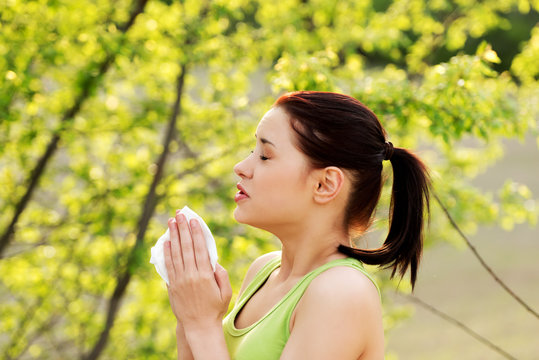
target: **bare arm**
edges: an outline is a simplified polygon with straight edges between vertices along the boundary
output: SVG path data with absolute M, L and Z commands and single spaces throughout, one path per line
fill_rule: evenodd
M 336 267 L 328 270 L 318 276 L 309 286 L 297 306 L 292 323 L 291 334 L 280 359 L 289 360 L 302 359 L 323 360 L 332 359 L 355 360 L 382 360 L 384 356 L 384 342 L 381 306 L 378 293 L 375 287 L 368 278 L 354 269 L 342 267 Z
M 230 359 L 226 343 L 224 337 L 220 320 L 219 322 L 209 326 L 197 326 L 186 331 L 186 338 L 192 353 L 197 360 L 226 360 Z
M 185 336 L 185 332 L 182 325 L 179 322 L 177 323 L 176 332 L 177 348 L 178 360 L 194 360 L 194 358 L 189 345 Z

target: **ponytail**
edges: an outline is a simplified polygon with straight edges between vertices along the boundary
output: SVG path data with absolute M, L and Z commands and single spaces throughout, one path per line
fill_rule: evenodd
M 390 160 L 393 168 L 393 183 L 389 221 L 389 232 L 383 245 L 377 249 L 357 249 L 342 245 L 338 247 L 339 251 L 368 264 L 379 265 L 392 268 L 392 277 L 398 272 L 402 278 L 409 267 L 412 289 L 415 283 L 422 250 L 423 220 L 424 212 L 428 213 L 429 180 L 426 168 L 418 158 L 403 148 L 394 148 L 390 142 L 385 142 L 386 134 L 375 114 L 358 100 L 343 94 L 312 91 L 299 91 L 285 94 L 276 101 L 274 106 L 281 107 L 290 115 L 290 124 L 296 135 L 296 145 L 309 160 L 312 167 L 319 168 L 334 166 L 350 170 L 352 186 L 345 212 L 344 226 L 349 231 L 364 231 L 369 225 L 382 189 L 382 160 Z
M 393 181 L 389 217 L 389 231 L 386 239 L 381 247 L 376 249 L 360 249 L 339 245 L 339 251 L 349 256 L 357 259 L 367 264 L 384 266 L 392 269 L 391 278 L 398 272 L 401 278 L 410 267 L 410 279 L 413 290 L 417 276 L 417 271 L 421 256 L 423 241 L 423 227 L 424 213 L 429 214 L 429 179 L 427 169 L 421 160 L 405 149 L 391 147 L 392 154 L 388 155 L 393 169 Z

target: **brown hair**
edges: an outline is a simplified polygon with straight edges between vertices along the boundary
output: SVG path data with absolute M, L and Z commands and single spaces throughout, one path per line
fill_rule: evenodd
M 350 232 L 366 230 L 369 226 L 382 189 L 382 160 L 390 160 L 393 170 L 393 181 L 389 219 L 389 232 L 382 246 L 376 249 L 359 249 L 348 246 L 340 245 L 338 250 L 367 264 L 384 266 L 392 268 L 392 278 L 397 271 L 402 278 L 410 267 L 410 278 L 413 289 L 422 250 L 423 224 L 425 209 L 428 215 L 429 203 L 429 180 L 426 168 L 422 161 L 404 148 L 394 147 L 391 143 L 386 141 L 386 134 L 376 115 L 358 100 L 346 95 L 328 92 L 300 91 L 282 95 L 273 105 L 284 109 L 290 116 L 291 125 L 296 133 L 297 146 L 310 160 L 312 166 L 316 168 L 335 166 L 349 170 L 352 175 L 352 187 L 346 208 L 345 225 Z

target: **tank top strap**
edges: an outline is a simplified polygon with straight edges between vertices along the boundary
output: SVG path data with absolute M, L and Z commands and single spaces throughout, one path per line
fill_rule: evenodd
M 253 359 L 264 360 L 274 360 L 279 358 L 290 336 L 290 324 L 292 315 L 299 301 L 311 282 L 321 273 L 333 267 L 340 266 L 352 267 L 366 275 L 374 284 L 380 293 L 378 286 L 364 268 L 361 262 L 353 258 L 335 259 L 315 269 L 303 276 L 287 294 L 270 310 L 259 320 L 246 328 L 238 329 L 234 326 L 236 316 L 245 304 L 264 283 L 273 271 L 281 266 L 281 257 L 277 256 L 269 261 L 257 272 L 242 294 L 238 298 L 235 306 L 223 321 L 223 328 L 225 339 L 231 359 L 238 360 L 249 360 Z
M 359 260 L 349 257 L 346 258 L 333 260 L 313 270 L 307 274 L 301 279 L 299 281 L 287 295 L 288 298 L 295 297 L 299 300 L 311 282 L 315 278 L 324 271 L 337 266 L 346 266 L 354 268 L 364 274 L 373 283 L 381 298 L 381 292 L 376 282 L 366 270 L 363 265 Z M 281 265 L 281 256 L 276 256 L 276 257 L 268 261 L 256 274 L 253 279 L 238 299 L 236 303 L 241 304 L 245 298 L 249 299 L 267 279 L 273 271 Z
M 289 294 L 290 295 L 287 300 L 291 302 L 294 307 L 303 295 L 306 290 L 312 281 L 319 275 L 323 272 L 331 268 L 339 266 L 344 266 L 351 267 L 359 271 L 365 275 L 372 282 L 376 288 L 378 292 L 379 296 L 381 296 L 380 290 L 377 284 L 371 276 L 366 270 L 363 265 L 359 260 L 350 257 L 346 258 L 333 260 L 317 268 L 306 275 L 302 278 Z
M 273 271 L 279 267 L 281 263 L 281 256 L 276 256 L 267 262 L 255 275 L 251 281 L 247 286 L 244 291 L 239 297 L 236 304 L 241 304 L 244 299 L 249 299 L 260 287 L 267 279 Z

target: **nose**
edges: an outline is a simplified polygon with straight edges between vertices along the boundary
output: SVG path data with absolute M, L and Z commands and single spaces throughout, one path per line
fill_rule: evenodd
M 234 169 L 235 174 L 242 178 L 251 178 L 252 176 L 252 170 L 250 166 L 249 165 L 249 159 L 251 155 L 250 153 L 250 155 L 246 157 L 246 158 L 235 165 L 233 169 Z

